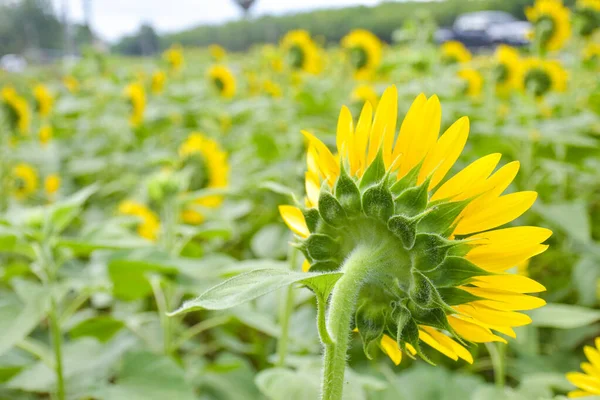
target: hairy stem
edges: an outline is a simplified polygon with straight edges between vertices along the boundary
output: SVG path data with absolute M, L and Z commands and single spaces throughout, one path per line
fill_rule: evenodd
M 285 290 L 286 295 L 285 300 L 281 303 L 279 319 L 281 327 L 281 335 L 278 344 L 278 359 L 277 366 L 284 366 L 288 348 L 290 318 L 294 307 L 294 288 L 290 285 Z M 290 254 L 290 269 L 295 271 L 297 258 L 297 249 L 291 247 Z

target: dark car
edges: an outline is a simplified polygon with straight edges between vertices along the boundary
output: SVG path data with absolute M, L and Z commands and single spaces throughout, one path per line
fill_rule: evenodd
M 531 30 L 531 24 L 525 21 L 518 20 L 508 13 L 500 11 L 481 11 L 460 15 L 455 21 L 451 29 L 444 28 L 437 31 L 435 37 L 437 43 L 440 44 L 452 40 L 461 42 L 466 46 L 472 49 L 494 47 L 499 44 L 506 44 L 517 47 L 529 44 L 527 37 L 527 33 Z

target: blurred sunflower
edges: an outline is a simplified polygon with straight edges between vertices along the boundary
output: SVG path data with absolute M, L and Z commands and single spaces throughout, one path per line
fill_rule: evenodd
M 137 226 L 137 231 L 140 236 L 146 239 L 153 241 L 157 239 L 160 228 L 160 221 L 157 215 L 145 205 L 131 200 L 122 201 L 117 209 L 120 214 L 138 217 L 140 221 Z
M 59 174 L 51 174 L 46 177 L 44 181 L 44 187 L 46 195 L 49 200 L 53 200 L 61 185 L 61 180 Z
M 566 376 L 569 381 L 579 389 L 568 393 L 568 398 L 578 398 L 592 396 L 600 396 L 600 337 L 595 339 L 595 347 L 589 346 L 584 346 L 584 352 L 589 362 L 582 363 L 580 367 L 585 372 L 572 372 L 567 374 Z
M 381 63 L 382 55 L 382 44 L 378 37 L 368 30 L 360 29 L 356 29 L 347 34 L 341 41 L 341 46 L 347 51 L 349 59 L 355 71 L 355 77 L 358 79 L 364 79 L 372 76 Z
M 194 191 L 205 189 L 214 189 L 225 188 L 228 184 L 229 166 L 226 153 L 221 147 L 218 142 L 198 132 L 195 132 L 190 134 L 186 140 L 179 148 L 179 156 L 181 157 L 184 168 L 192 168 L 189 190 Z M 219 195 L 200 196 L 194 200 L 191 205 L 200 207 L 213 208 L 220 206 L 223 201 L 223 196 Z M 198 224 L 204 222 L 204 215 L 192 207 L 183 211 L 181 216 L 184 221 L 189 224 Z
M 588 38 L 592 36 L 596 30 L 600 29 L 600 0 L 578 0 L 576 4 L 575 13 L 575 24 L 577 32 L 582 36 Z
M 79 81 L 73 76 L 70 75 L 68 76 L 63 77 L 63 83 L 64 85 L 70 93 L 75 93 L 79 91 L 80 85 Z
M 558 92 L 562 92 L 566 90 L 567 80 L 568 76 L 566 71 L 558 61 L 552 60 L 546 60 L 533 57 L 522 60 L 522 65 L 520 81 L 521 88 L 539 98 L 552 91 Z
M 141 125 L 143 121 L 146 105 L 146 97 L 145 90 L 142 84 L 138 82 L 136 82 L 128 85 L 125 89 L 124 93 L 130 103 L 131 109 L 130 122 L 132 126 L 137 127 Z
M 464 93 L 472 97 L 478 97 L 481 93 L 483 85 L 483 78 L 481 74 L 478 70 L 471 68 L 464 68 L 457 72 L 458 77 L 462 79 L 464 83 Z
M 357 102 L 361 104 L 368 102 L 374 107 L 378 106 L 377 105 L 379 96 L 375 90 L 372 85 L 366 84 L 360 84 L 354 88 L 351 94 L 351 99 L 353 102 Z
M 38 176 L 36 171 L 31 165 L 24 163 L 19 163 L 13 167 L 12 176 L 12 194 L 18 199 L 22 200 L 35 193 L 38 187 Z
M 39 139 L 42 146 L 47 146 L 48 144 L 51 140 L 53 136 L 53 129 L 51 125 L 50 125 L 44 124 L 46 125 L 42 125 L 38 133 Z
M 221 62 L 226 57 L 227 53 L 225 49 L 221 46 L 217 44 L 213 44 L 208 47 L 209 51 L 210 54 L 214 61 L 219 62 Z
M 174 44 L 168 49 L 163 53 L 163 58 L 169 65 L 172 71 L 176 72 L 180 71 L 183 66 L 184 62 L 183 48 L 178 44 Z
M 595 43 L 591 42 L 586 45 L 582 52 L 582 58 L 584 62 L 589 63 L 594 63 L 600 65 L 600 44 Z
M 159 70 L 153 73 L 151 79 L 151 89 L 152 93 L 156 94 L 160 94 L 164 89 L 165 81 L 166 83 L 166 75 L 163 71 Z
M 293 30 L 286 33 L 281 42 L 281 47 L 286 55 L 288 65 L 294 70 L 306 72 L 312 74 L 317 74 L 321 72 L 322 68 L 322 61 L 319 47 L 311 38 L 309 33 L 304 30 Z
M 282 96 L 282 91 L 281 86 L 271 80 L 265 80 L 263 83 L 263 91 L 269 96 L 274 98 L 278 98 Z
M 34 97 L 36 101 L 36 108 L 39 113 L 41 117 L 47 117 L 51 112 L 54 100 L 52 95 L 46 86 L 42 84 L 39 84 L 34 87 Z
M 221 65 L 215 65 L 210 68 L 208 72 L 208 77 L 213 86 L 215 87 L 221 97 L 227 98 L 231 98 L 235 95 L 236 91 L 236 83 L 235 78 L 231 71 L 225 66 Z
M 563 5 L 562 0 L 536 0 L 534 6 L 525 8 L 525 13 L 528 19 L 534 26 L 533 39 L 538 42 L 543 49 L 551 51 L 560 50 L 565 44 L 571 35 L 570 16 L 570 12 L 568 8 Z
M 511 162 L 495 171 L 502 155 L 491 154 L 475 161 L 449 179 L 444 179 L 461 154 L 469 133 L 469 120 L 464 116 L 453 124 L 438 138 L 441 121 L 441 107 L 437 97 L 418 96 L 407 113 L 396 136 L 397 90 L 391 86 L 384 93 L 374 113 L 370 103 L 366 103 L 356 124 L 349 110 L 343 106 L 338 120 L 336 142 L 339 156 L 334 156 L 325 144 L 308 132 L 303 132 L 308 141 L 305 208 L 280 205 L 280 212 L 285 222 L 296 235 L 297 245 L 303 252 L 311 271 L 334 271 L 342 268 L 344 273 L 336 285 L 330 301 L 329 313 L 344 313 L 344 324 L 338 321 L 331 332 L 337 347 L 345 348 L 346 333 L 335 329 L 358 328 L 368 355 L 372 346 L 379 346 L 398 365 L 404 351 L 411 355 L 417 353 L 427 360 L 420 343 L 425 343 L 453 360 L 460 358 L 472 364 L 473 358 L 464 343 L 507 342 L 497 332 L 515 338 L 514 327 L 530 324 L 531 318 L 517 311 L 537 308 L 546 304 L 542 299 L 527 294 L 546 290 L 540 283 L 526 277 L 505 272 L 518 264 L 545 251 L 548 246 L 542 243 L 552 234 L 548 229 L 526 226 L 497 229 L 522 215 L 535 201 L 538 193 L 526 191 L 503 195 L 519 170 L 519 162 Z M 344 293 L 356 293 L 350 304 L 339 298 Z M 335 308 L 344 303 L 344 310 L 354 310 L 350 315 Z
M 501 45 L 497 47 L 495 54 L 495 65 L 493 71 L 497 91 L 502 94 L 506 94 L 512 90 L 519 87 L 520 65 L 520 56 L 518 50 L 512 47 L 505 45 Z
M 441 49 L 442 56 L 442 60 L 445 64 L 464 63 L 468 62 L 473 58 L 470 52 L 461 42 L 455 41 L 449 41 L 442 44 Z
M 26 100 L 16 92 L 15 88 L 9 87 L 4 87 L 0 92 L 1 99 L 8 116 L 8 119 L 12 129 L 17 130 L 24 135 L 28 133 L 31 121 L 31 113 Z

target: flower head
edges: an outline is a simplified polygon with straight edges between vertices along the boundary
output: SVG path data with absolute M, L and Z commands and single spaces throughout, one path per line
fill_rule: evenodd
M 63 83 L 64 85 L 70 93 L 75 93 L 79 91 L 80 85 L 79 81 L 73 76 L 70 75 L 68 76 L 63 77 Z
M 53 134 L 53 129 L 51 125 L 42 125 L 40 129 L 38 134 L 40 142 L 44 147 L 48 145 L 48 143 L 52 140 Z
M 168 49 L 163 53 L 163 58 L 170 66 L 172 71 L 177 72 L 183 67 L 184 61 L 183 50 L 181 45 L 175 44 Z
M 265 80 L 263 83 L 263 89 L 265 93 L 274 98 L 278 98 L 282 96 L 282 90 L 280 85 L 271 80 Z
M 584 37 L 591 37 L 600 27 L 600 0 L 578 0 L 576 4 L 575 15 L 575 24 L 579 34 Z
M 568 76 L 566 71 L 558 61 L 541 59 L 532 57 L 523 60 L 520 78 L 520 84 L 523 89 L 531 93 L 536 97 L 540 98 L 552 91 L 559 92 L 566 90 L 567 80 Z
M 481 74 L 478 70 L 471 68 L 465 68 L 458 71 L 458 77 L 462 79 L 465 85 L 465 94 L 472 97 L 478 97 L 481 93 L 483 85 L 483 78 Z
M 360 103 L 361 104 L 368 102 L 374 107 L 376 107 L 379 99 L 377 93 L 372 85 L 366 84 L 361 84 L 356 86 L 352 92 L 351 97 L 352 100 Z
M 347 51 L 351 63 L 355 71 L 355 76 L 359 79 L 366 78 L 372 75 L 379 66 L 381 62 L 382 54 L 382 44 L 378 37 L 371 32 L 363 29 L 355 29 L 344 37 L 341 42 L 342 47 Z
M 217 44 L 214 44 L 209 46 L 209 52 L 214 61 L 219 62 L 220 62 L 226 57 L 227 53 L 225 49 L 221 46 Z
M 145 90 L 142 84 L 138 82 L 136 82 L 128 85 L 125 89 L 124 93 L 130 103 L 131 108 L 130 121 L 131 125 L 135 127 L 140 126 L 143 121 L 146 107 L 146 97 Z
M 536 0 L 533 7 L 527 7 L 525 10 L 526 17 L 534 24 L 534 40 L 538 41 L 544 49 L 551 51 L 560 50 L 565 44 L 569 38 L 571 33 L 570 18 L 570 12 L 568 8 L 563 5 L 562 0 Z
M 163 91 L 166 79 L 166 75 L 163 71 L 159 70 L 153 73 L 151 79 L 151 89 L 152 93 L 156 94 L 160 94 Z
M 60 188 L 61 184 L 61 180 L 59 175 L 57 174 L 50 174 L 45 178 L 44 183 L 44 188 L 46 195 L 49 199 L 53 199 Z
M 236 91 L 236 83 L 235 78 L 231 71 L 225 66 L 221 65 L 215 65 L 209 69 L 208 73 L 208 77 L 210 81 L 216 89 L 220 95 L 225 98 L 231 98 L 235 95 Z
M 446 63 L 450 64 L 459 63 L 465 63 L 470 61 L 472 57 L 470 52 L 461 42 L 455 41 L 449 41 L 442 44 L 441 48 L 442 56 L 442 60 Z
M 600 396 L 600 337 L 595 339 L 595 347 L 589 346 L 584 346 L 584 351 L 588 361 L 581 364 L 581 368 L 584 372 L 572 372 L 567 374 L 567 379 L 579 389 L 568 393 L 568 398 L 577 398 L 591 396 Z
M 140 220 L 137 227 L 137 231 L 140 236 L 146 239 L 153 241 L 157 239 L 160 228 L 160 221 L 157 215 L 144 204 L 131 200 L 127 200 L 120 203 L 118 210 L 120 214 L 135 216 Z
M 24 135 L 28 133 L 31 121 L 31 113 L 27 101 L 17 93 L 15 89 L 11 87 L 4 87 L 0 92 L 0 98 L 8 115 L 9 122 L 13 129 Z
M 293 30 L 286 33 L 281 42 L 281 47 L 286 55 L 288 65 L 294 70 L 302 71 L 312 74 L 317 74 L 321 72 L 322 68 L 322 59 L 319 47 L 312 39 L 309 33 L 304 30 Z
M 37 110 L 42 117 L 46 117 L 50 114 L 54 100 L 52 95 L 46 86 L 41 84 L 37 84 L 34 89 L 34 95 L 36 102 L 36 106 Z
M 521 64 L 520 57 L 518 50 L 512 47 L 505 45 L 501 45 L 496 49 L 495 56 L 495 63 L 493 73 L 495 80 L 496 88 L 498 92 L 505 94 L 519 87 L 519 80 Z
M 441 121 L 441 108 L 438 98 L 419 95 L 413 103 L 396 134 L 397 112 L 397 89 L 391 86 L 385 91 L 375 111 L 370 103 L 366 103 L 356 123 L 347 107 L 342 108 L 338 121 L 336 140 L 338 156 L 312 134 L 303 132 L 308 141 L 305 207 L 281 206 L 280 211 L 285 222 L 297 236 L 297 246 L 303 251 L 310 271 L 344 271 L 345 261 L 357 252 L 370 258 L 363 267 L 369 269 L 357 290 L 355 325 L 361 335 L 368 355 L 373 346 L 379 346 L 398 364 L 403 351 L 427 358 L 420 347 L 423 342 L 453 359 L 474 360 L 465 346 L 467 342 L 479 343 L 506 340 L 497 333 L 515 337 L 514 327 L 531 323 L 530 317 L 517 311 L 536 308 L 545 304 L 542 299 L 528 294 L 545 290 L 543 286 L 530 278 L 506 272 L 513 267 L 547 249 L 543 243 L 552 234 L 549 230 L 531 226 L 501 227 L 522 215 L 535 201 L 537 193 L 526 191 L 503 195 L 518 172 L 519 162 L 511 162 L 496 170 L 502 155 L 495 153 L 478 159 L 450 178 L 445 178 L 461 154 L 469 132 L 469 118 L 460 118 L 438 138 Z
M 16 198 L 21 200 L 25 199 L 37 191 L 38 185 L 38 175 L 35 169 L 30 165 L 25 163 L 21 163 L 14 166 L 12 174 L 13 184 L 13 194 Z

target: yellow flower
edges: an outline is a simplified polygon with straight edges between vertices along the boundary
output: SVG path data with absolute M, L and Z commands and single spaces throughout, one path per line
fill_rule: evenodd
M 306 183 L 306 208 L 302 210 L 295 206 L 280 206 L 280 212 L 287 225 L 297 236 L 298 246 L 304 253 L 312 269 L 324 272 L 348 268 L 338 283 L 347 275 L 356 278 L 357 302 L 361 306 L 355 311 L 358 330 L 367 329 L 369 336 L 363 338 L 365 345 L 376 342 L 397 364 L 402 358 L 402 350 L 423 355 L 419 345 L 425 343 L 453 360 L 462 359 L 472 364 L 474 358 L 461 343 L 506 342 L 497 332 L 515 338 L 513 327 L 530 324 L 531 318 L 517 311 L 539 308 L 545 304 L 544 300 L 528 294 L 546 290 L 540 283 L 526 277 L 505 272 L 522 262 L 546 250 L 544 242 L 552 233 L 547 229 L 529 226 L 503 227 L 526 212 L 535 201 L 538 193 L 526 191 L 502 195 L 519 171 L 519 162 L 511 162 L 496 170 L 502 155 L 495 153 L 478 159 L 450 178 L 446 178 L 465 146 L 469 131 L 469 119 L 463 116 L 438 137 L 441 124 L 441 106 L 437 96 L 419 95 L 408 111 L 397 134 L 398 91 L 392 86 L 385 91 L 375 111 L 370 103 L 366 103 L 356 123 L 346 106 L 341 110 L 337 126 L 336 144 L 338 156 L 311 133 L 303 132 L 308 141 Z M 361 262 L 347 264 L 357 253 Z M 397 329 L 402 334 L 394 338 Z
M 63 77 L 63 83 L 65 87 L 70 91 L 68 92 L 74 93 L 78 92 L 80 87 L 79 81 L 74 77 L 72 76 L 67 76 Z
M 520 68 L 521 66 L 520 58 L 518 50 L 512 47 L 505 45 L 501 45 L 496 49 L 495 58 L 496 63 L 493 70 L 497 91 L 502 94 L 505 94 L 519 87 Z
M 584 362 L 580 366 L 583 372 L 572 372 L 567 374 L 566 376 L 569 381 L 579 389 L 568 393 L 568 398 L 576 398 L 592 396 L 600 396 L 600 337 L 595 339 L 595 347 L 589 346 L 584 346 L 584 352 L 587 358 L 588 362 Z
M 226 57 L 227 53 L 225 49 L 222 46 L 215 44 L 209 46 L 209 50 L 210 54 L 214 61 L 219 62 L 223 60 Z
M 152 93 L 157 94 L 161 93 L 163 91 L 165 82 L 166 80 L 166 74 L 162 71 L 159 70 L 154 72 L 151 79 L 151 89 Z
M 355 76 L 359 79 L 368 78 L 374 73 L 381 63 L 382 53 L 382 44 L 378 37 L 371 32 L 363 29 L 356 29 L 351 32 L 342 39 L 341 44 L 344 49 L 348 52 L 350 60 L 355 70 Z
M 195 132 L 190 134 L 186 140 L 179 148 L 179 154 L 185 164 L 194 166 L 193 177 L 190 186 L 190 190 L 211 189 L 225 188 L 228 184 L 229 167 L 226 153 L 222 149 L 218 142 L 198 132 Z M 220 206 L 224 198 L 220 195 L 209 195 L 200 197 L 194 200 L 192 205 L 203 207 L 212 208 Z M 201 223 L 204 219 L 203 215 L 195 209 L 185 209 L 181 216 L 184 221 L 189 224 L 196 224 Z
M 127 200 L 120 203 L 118 210 L 121 214 L 134 216 L 140 219 L 137 229 L 138 234 L 142 237 L 149 240 L 154 241 L 157 239 L 160 228 L 160 221 L 157 215 L 145 205 L 131 200 Z
M 550 51 L 560 50 L 565 45 L 571 34 L 570 13 L 568 8 L 563 5 L 562 0 L 536 0 L 533 7 L 526 7 L 525 12 L 528 19 L 534 26 L 534 35 L 533 39 L 539 42 L 542 47 Z
M 54 100 L 50 92 L 46 86 L 41 84 L 37 84 L 34 89 L 34 96 L 36 100 L 37 109 L 40 114 L 40 116 L 45 117 L 49 115 L 52 109 L 53 102 Z
M 236 81 L 234 76 L 230 70 L 226 66 L 220 65 L 215 65 L 210 68 L 208 72 L 208 77 L 211 82 L 217 90 L 220 95 L 225 98 L 231 98 L 235 95 L 236 91 Z
M 600 27 L 600 0 L 578 0 L 576 4 L 576 9 L 575 13 L 576 19 L 575 23 L 579 34 L 585 37 L 591 37 Z
M 568 76 L 567 73 L 558 61 L 541 59 L 532 57 L 523 60 L 520 79 L 519 80 L 521 88 L 531 93 L 537 97 L 541 97 L 552 91 L 558 92 L 562 92 L 566 90 L 567 80 Z
M 25 163 L 21 163 L 14 166 L 12 174 L 13 178 L 13 195 L 17 198 L 22 200 L 35 193 L 38 187 L 38 176 L 36 170 L 30 165 Z
M 45 192 L 48 198 L 52 199 L 58 191 L 60 188 L 61 184 L 61 180 L 59 175 L 57 174 L 52 174 L 50 175 L 49 175 L 45 178 L 44 183 Z
M 281 47 L 286 55 L 288 64 L 292 69 L 306 72 L 312 74 L 317 74 L 321 72 L 322 68 L 322 59 L 319 46 L 313 41 L 309 33 L 304 30 L 293 30 L 286 33 L 281 42 Z
M 265 80 L 263 83 L 263 89 L 265 93 L 272 97 L 277 98 L 281 97 L 282 95 L 282 90 L 280 86 L 276 83 L 270 80 Z
M 18 130 L 21 134 L 26 135 L 29 130 L 31 119 L 31 113 L 26 100 L 16 92 L 15 88 L 9 87 L 4 87 L 0 93 L 1 100 L 3 102 L 8 113 L 8 119 L 13 129 Z
M 442 60 L 446 63 L 450 64 L 457 63 L 465 63 L 470 61 L 472 57 L 470 52 L 461 42 L 455 41 L 449 41 L 442 44 L 441 48 L 442 56 Z
M 363 104 L 368 101 L 373 107 L 376 107 L 378 102 L 378 94 L 372 86 L 368 84 L 361 84 L 356 86 L 352 92 L 351 97 L 352 100 L 359 103 Z
M 47 146 L 48 142 L 49 143 L 53 136 L 53 130 L 51 125 L 43 125 L 40 129 L 38 134 L 40 142 L 43 146 Z
M 145 90 L 142 84 L 138 82 L 127 85 L 125 89 L 124 94 L 128 99 L 130 103 L 131 109 L 130 122 L 132 126 L 136 127 L 140 126 L 144 118 L 144 114 L 146 106 L 146 97 Z
M 167 50 L 163 54 L 163 58 L 169 65 L 174 72 L 178 72 L 183 67 L 184 61 L 183 50 L 180 44 L 174 44 Z
M 599 44 L 591 42 L 587 44 L 582 53 L 582 57 L 585 63 L 586 62 L 592 62 L 596 59 L 596 62 L 600 64 L 600 44 Z
M 459 71 L 458 75 L 465 83 L 465 93 L 472 97 L 477 97 L 481 94 L 483 83 L 483 78 L 479 71 L 475 69 L 471 68 L 464 68 Z

